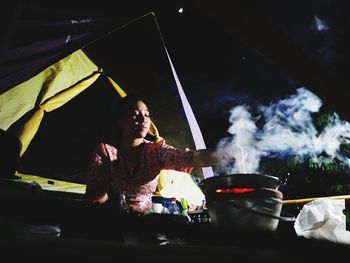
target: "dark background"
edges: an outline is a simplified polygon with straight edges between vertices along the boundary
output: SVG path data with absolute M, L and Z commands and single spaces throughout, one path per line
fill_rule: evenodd
M 127 91 L 145 92 L 151 99 L 157 125 L 161 133 L 169 142 L 178 146 L 193 146 L 184 118 L 175 84 L 164 49 L 165 43 L 177 73 L 202 131 L 207 147 L 215 147 L 217 142 L 228 132 L 228 110 L 238 104 L 268 103 L 294 93 L 296 88 L 304 86 L 320 97 L 327 109 L 336 111 L 345 119 L 350 120 L 347 99 L 349 56 L 349 2 L 344 0 L 278 1 L 274 0 L 262 1 L 243 1 L 117 1 L 112 4 L 104 0 L 95 3 L 76 1 L 62 1 L 52 4 L 46 1 L 14 1 L 8 9 L 2 11 L 6 22 L 3 28 L 1 52 L 6 55 L 7 50 L 23 46 L 67 33 L 60 26 L 51 31 L 39 26 L 33 27 L 33 22 L 51 22 L 100 18 L 112 18 L 114 22 L 98 32 L 117 30 L 112 34 L 108 34 L 97 42 L 89 43 L 84 49 L 89 56 L 106 70 L 121 87 Z M 48 177 L 63 178 L 74 181 L 81 181 L 98 132 L 98 125 L 111 125 L 102 119 L 108 109 L 99 103 L 109 101 L 109 91 L 95 92 L 91 88 L 90 95 L 82 94 L 80 103 L 69 105 L 46 116 L 35 139 L 22 159 L 22 171 Z M 159 33 L 153 15 L 147 16 L 127 26 L 123 25 L 152 11 L 159 25 Z M 69 122 L 66 130 L 57 130 L 58 120 Z M 319 28 L 320 20 L 325 27 Z M 48 144 L 51 151 L 47 152 Z

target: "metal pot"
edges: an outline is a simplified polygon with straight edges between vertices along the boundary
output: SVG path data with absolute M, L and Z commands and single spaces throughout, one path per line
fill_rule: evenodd
M 283 183 L 279 178 L 267 175 L 257 174 L 236 174 L 232 175 L 224 175 L 216 176 L 202 180 L 199 185 L 206 197 L 206 201 L 209 215 L 215 225 L 241 231 L 253 231 L 257 230 L 268 231 L 275 231 L 280 220 L 287 221 L 293 221 L 296 219 L 292 216 L 281 216 L 283 194 L 277 188 Z
M 232 187 L 241 188 L 247 187 L 252 188 L 266 188 L 277 189 L 283 182 L 277 177 L 272 176 L 268 175 L 258 174 L 234 174 L 230 175 L 221 175 L 215 176 L 202 180 L 199 184 L 199 186 L 202 190 L 204 194 L 211 193 L 214 189 L 214 191 L 219 188 L 234 188 Z

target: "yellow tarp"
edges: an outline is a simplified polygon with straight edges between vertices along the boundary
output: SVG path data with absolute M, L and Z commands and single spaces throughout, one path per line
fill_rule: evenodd
M 27 149 L 38 130 L 45 113 L 52 111 L 62 106 L 93 84 L 98 78 L 102 72 L 85 54 L 82 50 L 78 50 L 70 55 L 49 67 L 37 75 L 25 82 L 11 89 L 0 96 L 0 108 L 1 112 L 0 121 L 0 128 L 5 130 L 25 114 L 31 110 L 37 108 L 32 115 L 21 128 L 18 132 L 17 136 L 22 141 L 21 157 Z M 77 184 L 58 180 L 54 180 L 38 176 L 15 173 L 20 179 L 26 182 L 36 181 L 44 190 L 64 191 L 81 193 L 85 193 L 85 185 Z M 106 76 L 120 97 L 125 97 L 126 94 L 112 78 Z M 160 140 L 161 138 L 155 125 L 151 122 L 150 134 L 154 136 L 156 140 Z
M 1 113 L 0 118 L 0 128 L 6 130 L 15 122 L 28 112 L 36 107 L 40 106 L 45 101 L 62 91 L 69 88 L 74 85 L 82 79 L 92 74 L 93 72 L 98 70 L 98 68 L 85 54 L 82 50 L 78 50 L 65 58 L 47 68 L 30 79 L 12 88 L 6 92 L 0 95 L 0 109 Z
M 17 173 L 16 172 L 16 176 L 18 176 L 19 180 L 30 183 L 32 182 L 36 182 L 40 185 L 42 189 L 47 190 L 66 192 L 85 194 L 86 186 L 85 184 L 72 183 L 64 181 L 53 179 L 46 178 L 38 176 L 25 174 Z

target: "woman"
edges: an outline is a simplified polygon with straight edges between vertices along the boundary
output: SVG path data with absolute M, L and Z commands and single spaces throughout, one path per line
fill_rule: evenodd
M 220 159 L 216 153 L 208 150 L 193 151 L 186 149 L 179 149 L 167 144 L 163 139 L 158 142 L 153 142 L 145 138 L 149 131 L 151 123 L 150 112 L 147 105 L 143 99 L 136 96 L 128 96 L 122 99 L 118 113 L 119 118 L 118 122 L 118 126 L 121 133 L 120 142 L 114 145 L 105 143 L 101 143 L 97 146 L 89 167 L 86 195 L 86 200 L 91 203 L 102 204 L 108 201 L 116 201 L 126 206 L 123 208 L 139 213 L 151 211 L 152 207 L 152 193 L 156 191 L 159 174 L 161 170 L 166 169 L 176 170 L 190 173 L 194 167 L 204 167 L 218 164 Z

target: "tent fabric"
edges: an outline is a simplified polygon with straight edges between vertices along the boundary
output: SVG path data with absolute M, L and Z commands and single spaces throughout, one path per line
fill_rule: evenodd
M 86 185 L 84 184 L 75 183 L 59 180 L 33 175 L 28 174 L 16 173 L 17 178 L 12 180 L 25 182 L 30 183 L 35 182 L 39 184 L 42 189 L 50 191 L 66 192 L 82 194 L 85 194 L 86 189 Z
M 27 148 L 30 142 L 35 149 L 37 140 L 34 134 L 41 130 L 39 126 L 41 118 L 47 119 L 43 114 L 48 111 L 44 108 L 49 106 L 49 99 L 69 88 L 82 79 L 92 74 L 99 69 L 81 50 L 89 44 L 133 19 L 136 15 L 114 16 L 100 18 L 92 16 L 74 17 L 74 18 L 62 16 L 54 17 L 34 8 L 17 20 L 15 29 L 6 49 L 0 51 L 0 128 L 14 134 L 21 130 L 19 135 L 25 143 L 22 149 L 20 167 L 22 172 L 56 178 L 82 182 L 85 164 L 81 160 L 86 159 L 92 146 L 96 141 L 96 134 L 100 132 L 95 128 L 91 131 L 80 131 L 77 140 L 81 140 L 82 132 L 88 135 L 91 140 L 87 145 L 81 148 L 82 156 L 78 161 L 75 156 L 71 162 L 76 163 L 77 167 L 66 166 L 55 152 L 53 157 L 58 159 L 56 167 L 51 163 L 47 162 L 47 158 L 37 157 L 38 161 L 30 157 L 33 151 Z M 59 126 L 52 135 L 53 139 L 58 136 L 64 140 L 69 135 L 61 133 L 69 130 Z M 40 136 L 40 140 L 49 147 L 55 147 L 55 145 L 49 144 Z M 72 125 L 69 121 L 62 120 L 59 125 Z M 101 87 L 101 93 L 110 94 L 106 89 Z M 40 161 L 42 169 L 40 172 L 32 168 L 40 166 Z M 23 129 L 22 125 L 27 119 L 27 128 Z M 46 149 L 39 148 L 39 153 Z M 100 86 L 106 86 L 102 82 L 100 81 Z
M 40 183 L 44 189 L 59 191 L 74 191 L 84 193 L 87 162 L 97 142 L 103 138 L 109 138 L 115 125 L 111 121 L 112 115 L 104 116 L 118 99 L 127 95 L 124 90 L 107 74 L 101 69 L 106 67 L 110 70 L 114 63 L 122 64 L 126 60 L 118 61 L 111 60 L 112 64 L 101 66 L 99 58 L 91 57 L 90 52 L 95 50 L 100 51 L 104 44 L 89 46 L 88 50 L 84 46 L 92 40 L 96 40 L 104 34 L 111 25 L 110 23 L 106 28 L 97 30 L 89 28 L 90 21 L 86 21 L 87 29 L 66 33 L 61 36 L 32 43 L 17 46 L 12 48 L 2 56 L 2 66 L 5 70 L 0 72 L 0 109 L 2 113 L 0 117 L 0 128 L 17 134 L 23 143 L 20 166 L 16 174 L 20 180 L 30 182 L 34 180 Z M 173 97 L 168 96 L 179 96 L 171 90 L 164 91 L 159 86 L 149 94 L 169 99 L 165 101 L 167 107 L 166 112 L 170 109 L 177 121 L 172 118 L 172 129 L 188 147 L 186 125 L 181 118 L 177 117 L 174 110 L 177 106 L 170 104 L 178 101 Z M 152 54 L 161 55 L 159 43 L 150 41 Z M 152 122 L 150 132 L 156 141 L 161 139 L 157 128 Z M 171 74 L 170 68 L 167 73 L 166 65 L 169 61 L 158 58 L 163 64 L 162 73 Z M 69 144 L 64 143 L 64 149 L 56 143 L 67 141 L 68 135 L 70 140 Z M 58 121 L 52 125 L 52 115 L 59 116 Z M 89 115 L 92 111 L 96 111 L 93 116 L 94 120 L 90 124 Z M 87 126 L 79 131 L 79 124 L 82 120 Z M 151 32 L 154 38 L 159 37 L 159 31 Z M 147 91 L 149 86 L 141 84 L 143 91 Z M 109 58 L 110 54 L 103 49 L 105 58 Z M 65 154 L 75 152 L 68 160 Z M 75 125 L 74 133 L 70 134 L 72 125 Z M 79 117 L 70 118 L 67 112 Z M 35 159 L 30 157 L 35 153 L 39 155 Z M 148 20 L 154 25 L 154 17 Z M 165 84 L 171 87 L 171 80 Z M 110 33 L 106 41 L 111 41 Z M 126 35 L 119 35 L 118 44 L 121 37 Z M 47 135 L 42 137 L 45 130 Z M 59 114 L 66 111 L 66 115 Z M 114 56 L 119 59 L 124 57 Z M 77 115 L 84 114 L 81 118 Z M 132 93 L 136 91 L 131 88 Z
M 82 50 L 78 50 L 67 57 L 54 64 L 29 80 L 13 88 L 0 96 L 0 107 L 2 110 L 2 114 L 0 118 L 0 128 L 6 129 L 18 119 L 30 110 L 34 108 L 36 103 L 40 105 L 32 116 L 23 126 L 19 132 L 18 136 L 22 142 L 21 156 L 25 152 L 28 146 L 38 129 L 45 112 L 49 112 L 60 107 L 87 88 L 98 78 L 101 73 L 96 66 L 86 55 Z M 127 95 L 112 78 L 107 77 L 122 98 Z M 151 135 L 156 136 L 159 141 L 158 130 L 152 122 L 151 129 Z M 32 91 L 36 89 L 33 93 L 27 91 Z M 24 105 L 27 107 L 19 108 Z
M 93 75 L 75 85 L 74 87 L 67 90 L 55 96 L 48 100 L 44 103 L 40 105 L 38 110 L 35 112 L 30 120 L 24 124 L 23 128 L 19 132 L 18 136 L 21 140 L 23 144 L 21 156 L 27 148 L 30 142 L 39 128 L 40 123 L 43 118 L 45 112 L 49 112 L 54 110 L 63 105 L 74 97 L 81 92 L 90 86 L 100 75 L 95 73 Z
M 13 88 L 0 96 L 1 108 L 4 112 L 0 118 L 1 123 L 4 127 L 8 127 L 15 122 L 16 118 L 20 118 L 26 113 L 34 108 L 35 104 L 39 104 L 36 110 L 19 131 L 17 136 L 22 143 L 20 155 L 23 155 L 39 128 L 42 119 L 43 119 L 45 112 L 50 112 L 62 106 L 86 89 L 99 78 L 101 74 L 105 74 L 90 60 L 82 50 L 78 50 L 67 57 L 54 64 L 29 80 Z M 57 180 L 50 179 L 34 175 L 19 173 L 15 174 L 22 180 L 27 182 L 36 181 L 45 189 L 59 191 L 65 191 L 81 193 L 85 193 L 85 185 Z M 107 78 L 117 93 L 121 97 L 125 97 L 126 93 L 120 87 L 111 77 L 107 76 Z M 154 137 L 156 141 L 160 140 L 159 132 L 152 121 L 150 130 L 150 134 Z M 28 103 L 32 107 L 27 107 L 21 111 L 23 115 L 18 115 L 16 105 L 27 105 Z M 33 87 L 36 87 L 39 91 L 29 96 L 22 95 Z M 25 102 L 19 104 L 19 99 L 25 99 Z M 18 94 L 15 101 L 11 95 Z
M 52 65 L 23 83 L 13 87 L 6 92 L 0 95 L 0 107 L 2 113 L 0 117 L 0 128 L 7 130 L 12 124 L 37 105 L 41 105 L 51 97 L 75 84 L 82 79 L 92 74 L 93 72 L 98 70 L 97 66 L 86 56 L 82 50 L 78 50 L 67 57 Z
M 87 71 L 96 68 L 87 58 L 82 52 L 77 52 L 69 56 L 68 60 L 62 60 L 45 70 L 43 73 L 44 78 L 41 79 L 40 83 L 35 83 L 45 91 L 39 93 L 43 98 L 35 98 L 35 101 L 44 101 L 39 103 L 39 107 L 30 120 L 24 124 L 23 128 L 19 132 L 18 136 L 21 140 L 23 144 L 21 155 L 27 148 L 31 140 L 34 136 L 39 126 L 45 112 L 49 112 L 61 106 L 88 87 L 98 78 L 99 74 L 93 73 L 90 77 L 85 78 L 86 73 L 91 74 L 91 73 Z M 27 91 L 33 86 L 30 80 L 23 84 L 23 89 Z M 68 87 L 78 79 L 84 77 L 83 81 L 79 80 L 77 84 L 75 84 L 73 88 L 65 89 Z M 49 99 L 47 98 L 52 94 L 56 94 Z M 65 90 L 60 93 L 59 90 Z M 77 54 L 78 58 L 75 57 Z
M 113 16 L 105 18 L 91 17 L 83 19 L 56 18 L 55 20 L 40 17 L 48 14 L 34 13 L 38 10 L 31 10 L 31 14 L 29 18 L 26 17 L 16 22 L 16 31 L 11 42 L 12 43 L 4 52 L 0 53 L 0 94 L 7 91 L 38 74 L 51 65 L 68 56 L 72 53 L 86 46 L 93 41 L 95 41 L 109 32 L 123 25 L 132 19 L 131 17 L 115 17 Z
M 23 126 L 18 133 L 18 137 L 22 143 L 21 156 L 25 152 L 38 129 L 45 112 L 49 112 L 54 110 L 63 105 L 87 88 L 100 76 L 101 72 L 97 71 L 97 67 L 85 54 L 82 50 L 79 50 L 49 67 L 42 72 L 25 82 L 11 89 L 0 96 L 0 106 L 3 113 L 0 118 L 1 127 L 7 128 L 26 113 L 34 108 L 35 104 L 39 104 L 38 108 L 27 122 Z M 23 181 L 29 182 L 34 181 L 38 182 L 42 188 L 50 190 L 85 193 L 85 185 L 50 179 L 38 176 L 25 174 L 16 172 L 16 175 Z M 113 85 L 120 96 L 126 96 L 125 92 L 113 81 Z M 33 89 L 37 91 L 32 93 Z M 21 106 L 25 108 L 20 109 Z

